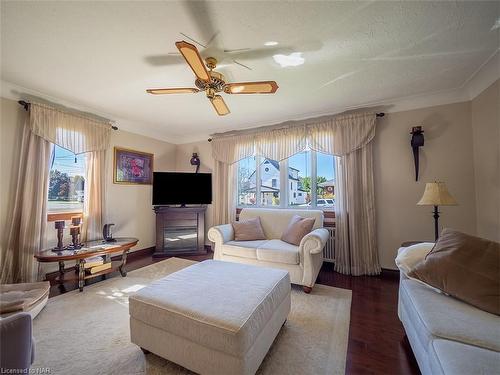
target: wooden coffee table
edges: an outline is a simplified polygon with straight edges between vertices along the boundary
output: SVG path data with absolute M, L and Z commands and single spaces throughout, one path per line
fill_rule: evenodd
M 138 238 L 116 238 L 116 242 L 105 242 L 101 240 L 86 242 L 84 247 L 78 250 L 72 250 L 54 251 L 51 249 L 44 250 L 36 254 L 35 257 L 39 263 L 55 262 L 59 262 L 59 274 L 56 280 L 62 283 L 66 281 L 73 280 L 78 281 L 79 292 L 83 291 L 85 280 L 91 278 L 99 276 L 103 276 L 114 271 L 119 270 L 123 278 L 127 275 L 125 268 L 128 250 L 138 243 Z M 112 267 L 94 274 L 85 275 L 85 258 L 103 255 L 105 258 L 105 263 L 112 262 Z M 73 276 L 67 277 L 65 274 L 64 261 L 77 261 L 76 269 L 77 273 Z M 111 261 L 111 254 L 122 253 L 121 261 Z

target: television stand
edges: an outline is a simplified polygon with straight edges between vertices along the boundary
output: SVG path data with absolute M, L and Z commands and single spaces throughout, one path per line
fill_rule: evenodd
M 156 258 L 170 257 L 180 255 L 196 255 L 207 254 L 204 246 L 205 238 L 205 215 L 206 207 L 201 206 L 197 207 L 189 207 L 183 206 L 179 207 L 159 206 L 155 206 L 154 209 L 156 216 L 156 248 L 153 257 Z

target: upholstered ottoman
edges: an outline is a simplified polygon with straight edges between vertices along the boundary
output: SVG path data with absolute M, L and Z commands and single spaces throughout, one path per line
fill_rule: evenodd
M 207 260 L 176 272 L 145 287 L 129 298 L 131 341 L 144 349 L 198 373 L 223 375 L 254 374 L 257 370 L 274 340 L 288 316 L 291 304 L 290 295 L 290 281 L 288 273 L 282 270 L 213 260 Z

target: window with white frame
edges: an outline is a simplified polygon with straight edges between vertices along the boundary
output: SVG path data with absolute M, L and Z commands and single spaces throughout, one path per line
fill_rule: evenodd
M 252 206 L 257 207 L 305 208 L 318 208 L 326 210 L 333 210 L 335 203 L 335 157 L 310 150 L 306 150 L 280 162 L 257 156 L 248 157 L 238 162 L 237 183 L 237 203 L 238 207 Z

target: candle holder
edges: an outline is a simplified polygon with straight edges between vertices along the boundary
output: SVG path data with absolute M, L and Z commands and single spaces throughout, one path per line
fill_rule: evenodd
M 73 216 L 75 217 L 71 217 L 72 226 L 80 226 L 81 222 L 82 222 L 82 218 L 79 216 Z
M 53 248 L 53 251 L 61 251 L 64 249 L 63 242 L 63 234 L 65 226 L 65 221 L 63 220 L 59 221 L 55 221 L 55 228 L 57 231 L 57 235 L 58 241 L 57 246 Z
M 79 240 L 80 234 L 80 226 L 72 226 L 70 229 L 70 233 L 72 237 L 72 244 L 68 246 L 67 247 L 68 250 L 77 250 L 82 248 L 82 245 Z

